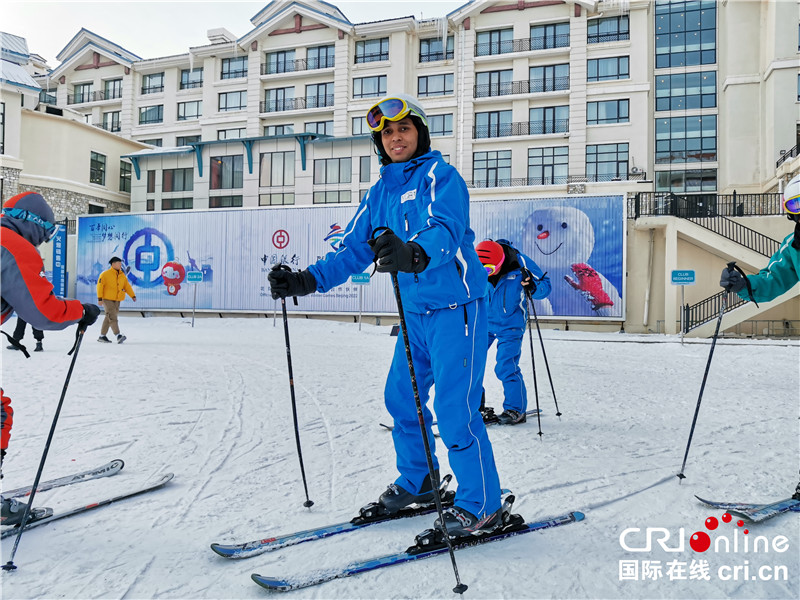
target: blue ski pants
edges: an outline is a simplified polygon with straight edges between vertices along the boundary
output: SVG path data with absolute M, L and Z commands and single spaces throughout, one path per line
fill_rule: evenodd
M 497 339 L 496 363 L 494 371 L 498 379 L 502 382 L 504 393 L 503 410 L 527 411 L 527 395 L 525 383 L 519 366 L 522 343 L 524 337 L 525 329 L 513 328 L 507 328 L 488 335 L 488 348 Z
M 432 416 L 427 404 L 430 389 L 435 382 L 434 410 L 437 416 L 439 434 L 448 451 L 449 464 L 458 482 L 455 504 L 480 517 L 498 510 L 501 505 L 499 477 L 496 469 L 492 448 L 479 410 L 486 359 L 485 339 L 488 333 L 487 309 L 483 298 L 467 304 L 433 311 L 427 314 L 406 313 L 405 317 L 414 369 L 435 468 L 439 466 L 435 454 L 435 439 L 431 431 Z M 401 333 L 398 338 L 385 389 L 385 404 L 394 421 L 393 437 L 400 476 L 395 483 L 414 494 L 418 493 L 429 472 L 416 409 L 404 341 Z

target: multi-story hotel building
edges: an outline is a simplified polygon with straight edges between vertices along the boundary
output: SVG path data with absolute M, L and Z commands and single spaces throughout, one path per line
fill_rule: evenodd
M 800 170 L 800 4 L 795 0 L 662 0 L 473 0 L 441 18 L 419 19 L 412 16 L 366 23 L 352 23 L 341 10 L 325 1 L 270 2 L 254 16 L 241 37 L 219 28 L 208 30 L 209 43 L 176 55 L 146 59 L 87 30 L 78 31 L 57 57 L 59 66 L 35 77 L 42 88 L 41 102 L 76 111 L 90 124 L 153 147 L 122 156 L 132 164 L 130 211 L 151 211 L 357 203 L 380 171 L 364 119 L 365 112 L 380 96 L 402 92 L 417 96 L 427 113 L 433 144 L 466 179 L 473 200 L 559 197 L 584 194 L 620 194 L 632 199 L 628 218 L 675 213 L 677 205 L 691 214 L 776 215 L 781 211 L 772 194 Z M 683 237 L 662 222 L 637 221 L 628 225 L 628 273 L 651 268 L 637 263 L 655 242 L 666 269 L 676 263 Z M 779 239 L 786 224 L 775 220 L 760 229 Z M 674 296 L 667 287 L 664 310 L 668 316 L 676 310 Z

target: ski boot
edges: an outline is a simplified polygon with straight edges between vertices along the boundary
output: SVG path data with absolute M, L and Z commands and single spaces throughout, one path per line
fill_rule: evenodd
M 3 498 L 0 508 L 0 524 L 4 526 L 20 526 L 26 509 L 28 505 L 19 501 L 15 498 Z M 42 519 L 52 515 L 53 511 L 49 508 L 41 507 L 43 508 L 35 508 L 31 509 L 27 519 L 27 523 Z
M 361 523 L 383 519 L 390 516 L 398 518 L 413 515 L 426 510 L 435 505 L 434 495 L 432 489 L 417 495 L 412 494 L 396 484 L 390 484 L 387 489 L 380 497 L 378 502 L 373 502 L 361 508 L 358 516 L 353 519 L 351 523 Z M 452 479 L 452 475 L 448 474 L 440 481 L 439 495 L 443 504 L 449 506 L 454 501 L 455 493 L 446 489 Z M 430 479 L 426 478 L 427 487 L 430 487 Z
M 480 410 L 483 420 L 485 424 L 496 423 L 498 422 L 498 417 L 495 413 L 493 407 L 489 407 L 481 406 Z
M 503 425 L 515 425 L 527 422 L 526 413 L 515 410 L 506 410 L 497 417 L 498 424 Z

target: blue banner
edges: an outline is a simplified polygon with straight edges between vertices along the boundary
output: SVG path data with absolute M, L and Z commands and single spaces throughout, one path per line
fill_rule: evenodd
M 52 240 L 53 255 L 52 256 L 52 281 L 54 288 L 54 293 L 60 297 L 67 297 L 67 237 L 66 224 L 62 224 L 58 231 Z

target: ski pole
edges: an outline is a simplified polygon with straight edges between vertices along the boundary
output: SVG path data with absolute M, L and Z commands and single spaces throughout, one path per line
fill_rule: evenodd
M 296 445 L 306 500 L 302 506 L 309 508 L 314 504 L 309 498 L 306 476 L 304 468 L 299 431 L 293 376 L 287 311 L 285 298 L 281 298 L 281 304 L 285 338 L 289 381 Z M 287 265 L 280 265 L 282 270 L 291 271 L 291 268 Z M 294 300 L 297 304 L 296 296 Z
M 681 480 L 686 477 L 684 471 L 698 416 L 704 389 L 719 332 L 722 319 L 724 315 L 726 308 L 728 296 L 730 292 L 730 285 L 725 288 L 726 294 L 723 296 L 714 334 L 705 370 L 689 435 L 681 469 L 677 476 Z M 735 271 L 735 262 L 729 262 L 727 266 L 729 271 Z
M 462 595 L 469 587 L 461 582 L 452 545 L 444 518 L 442 502 L 438 492 L 440 483 L 434 467 L 430 445 L 426 427 L 415 373 L 399 286 L 397 273 L 392 271 L 391 276 L 398 308 L 401 328 L 406 355 L 412 386 L 419 425 L 421 430 L 428 468 L 434 494 L 434 499 L 437 511 L 449 552 L 457 584 L 453 591 Z
M 539 323 L 538 318 L 530 291 L 526 289 L 526 293 L 531 310 L 533 314 L 536 326 L 544 360 L 549 381 L 556 409 L 556 416 L 560 418 L 562 414 L 559 409 L 557 402 L 556 395 L 544 346 L 543 339 Z
M 75 345 L 71 351 L 72 357 L 60 398 L 45 445 L 28 501 L 12 550 L 9 561 L 1 567 L 5 571 L 12 571 L 18 567 L 13 563 L 21 538 L 22 534 L 25 529 L 39 484 L 50 446 L 67 391 L 69 382 L 73 371 L 86 327 L 79 326 L 77 332 Z
M 538 425 L 539 429 L 538 434 L 541 442 L 543 433 L 541 427 L 541 414 L 539 401 L 538 386 L 535 365 L 534 348 L 531 325 L 528 319 L 527 327 L 529 335 L 529 340 L 531 355 L 532 369 L 534 388 L 534 392 L 536 404 Z M 530 300 L 528 291 L 525 289 L 526 296 Z

